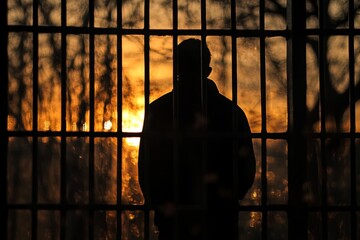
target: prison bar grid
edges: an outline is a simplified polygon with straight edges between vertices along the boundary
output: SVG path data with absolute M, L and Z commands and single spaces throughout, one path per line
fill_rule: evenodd
M 94 132 L 94 36 L 104 34 L 113 34 L 117 36 L 117 70 L 118 94 L 117 99 L 118 125 L 121 126 L 122 118 L 122 37 L 126 35 L 144 35 L 145 81 L 145 109 L 148 105 L 150 93 L 150 36 L 167 35 L 173 36 L 173 50 L 177 46 L 178 36 L 185 35 L 201 36 L 202 40 L 209 36 L 231 36 L 232 55 L 232 100 L 237 103 L 237 37 L 256 37 L 260 39 L 261 97 L 261 133 L 252 133 L 253 139 L 261 139 L 261 181 L 262 197 L 260 206 L 239 206 L 239 211 L 254 211 L 262 213 L 262 239 L 268 239 L 268 212 L 273 211 L 286 211 L 289 215 L 289 239 L 306 239 L 306 218 L 308 213 L 320 211 L 322 218 L 322 238 L 328 240 L 328 212 L 339 211 L 349 212 L 351 219 L 351 238 L 356 239 L 359 208 L 357 204 L 356 140 L 360 137 L 356 129 L 355 105 L 358 88 L 355 88 L 354 63 L 354 37 L 360 34 L 360 30 L 354 28 L 355 7 L 353 1 L 349 1 L 349 27 L 345 29 L 326 29 L 324 14 L 325 9 L 322 1 L 319 1 L 319 29 L 305 29 L 305 3 L 292 2 L 288 3 L 288 12 L 291 17 L 289 24 L 293 27 L 286 30 L 265 30 L 265 1 L 260 1 L 260 30 L 240 30 L 236 28 L 236 3 L 231 1 L 231 29 L 206 29 L 206 1 L 201 0 L 201 30 L 178 29 L 178 14 L 177 1 L 173 1 L 173 29 L 150 29 L 150 2 L 145 0 L 144 9 L 144 29 L 123 29 L 121 3 L 117 9 L 117 28 L 94 28 L 94 3 L 89 0 L 89 27 L 67 27 L 66 1 L 61 1 L 61 26 L 38 26 L 38 0 L 33 0 L 33 9 L 32 26 L 7 24 L 7 1 L 0 1 L 0 21 L 2 32 L 0 43 L 0 56 L 2 64 L 0 71 L 1 85 L 0 146 L 0 152 L 3 157 L 1 163 L 1 214 L 3 222 L 8 222 L 8 210 L 26 209 L 31 211 L 32 239 L 37 239 L 38 212 L 43 209 L 60 210 L 61 221 L 60 228 L 60 239 L 66 239 L 66 210 L 75 209 L 82 206 L 68 204 L 66 198 L 66 138 L 71 137 L 89 137 L 90 146 L 89 151 L 90 166 L 89 171 L 89 203 L 87 209 L 90 222 L 88 232 L 90 239 L 94 239 L 93 219 L 95 210 L 104 209 L 117 210 L 117 238 L 121 240 L 121 213 L 125 210 L 144 210 L 145 239 L 149 239 L 149 211 L 143 206 L 124 205 L 121 201 L 122 171 L 121 141 L 125 137 L 138 137 L 142 134 L 123 132 L 120 126 L 117 132 Z M 302 118 L 306 104 L 304 100 L 306 79 L 305 38 L 311 35 L 319 36 L 320 79 L 321 132 L 312 134 L 312 138 L 320 139 L 322 168 L 324 174 L 327 169 L 325 142 L 328 137 L 337 136 L 350 139 L 351 183 L 351 197 L 350 206 L 329 206 L 328 201 L 327 178 L 326 174 L 322 175 L 322 199 L 321 206 L 306 206 L 299 202 L 302 180 L 297 177 L 306 170 L 298 172 L 299 166 L 303 169 L 301 161 L 306 161 L 306 139 L 300 129 L 306 125 L 306 119 Z M 8 111 L 8 61 L 8 33 L 21 31 L 33 33 L 33 118 L 31 131 L 9 131 L 7 119 Z M 67 44 L 66 39 L 68 34 L 87 34 L 90 38 L 90 132 L 67 132 L 66 127 L 66 48 Z M 349 133 L 331 133 L 326 130 L 326 107 L 324 66 L 326 55 L 325 38 L 336 35 L 348 36 L 349 74 L 350 128 Z M 61 131 L 38 132 L 38 38 L 40 33 L 61 33 Z M 287 133 L 271 133 L 267 132 L 266 93 L 265 38 L 276 36 L 284 37 L 292 40 L 288 47 L 288 74 L 289 80 L 288 99 L 289 129 Z M 30 204 L 12 204 L 7 201 L 7 161 L 9 137 L 19 137 L 32 137 L 32 196 Z M 39 137 L 56 136 L 61 138 L 61 175 L 60 204 L 39 204 L 37 199 L 38 157 L 37 141 Z M 117 205 L 95 204 L 94 195 L 94 140 L 98 137 L 117 137 Z M 283 139 L 288 141 L 289 147 L 289 205 L 269 205 L 267 197 L 267 139 Z M 300 209 L 304 215 L 294 219 L 292 214 L 298 214 Z M 1 232 L 7 235 L 7 226 L 3 224 Z M 172 58 L 176 59 L 175 49 Z M 174 70 L 176 65 L 176 60 L 174 60 Z M 176 72 L 172 77 L 176 78 Z

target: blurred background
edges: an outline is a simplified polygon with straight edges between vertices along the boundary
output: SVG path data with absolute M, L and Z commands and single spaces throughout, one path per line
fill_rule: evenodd
M 173 72 L 173 49 L 174 37 L 178 43 L 189 37 L 200 38 L 206 25 L 206 39 L 212 55 L 211 65 L 213 70 L 210 76 L 216 83 L 221 93 L 237 102 L 247 115 L 253 135 L 253 141 L 257 164 L 256 181 L 244 200 L 240 201 L 245 210 L 239 212 L 239 239 L 288 239 L 288 147 L 289 109 L 288 44 L 287 12 L 289 5 L 286 0 L 237 1 L 225 0 L 178 0 L 176 7 L 171 0 L 122 0 L 98 0 L 91 2 L 84 0 L 7 0 L 7 33 L 0 36 L 7 38 L 7 76 L 0 77 L 7 80 L 7 148 L 6 163 L 8 212 L 7 217 L 7 239 L 119 239 L 126 240 L 145 239 L 145 229 L 150 229 L 150 239 L 156 239 L 156 229 L 143 210 L 144 200 L 138 183 L 137 168 L 138 146 L 141 133 L 145 105 L 172 90 Z M 360 28 L 359 1 L 335 0 L 320 1 L 306 0 L 306 94 L 307 130 L 309 134 L 307 158 L 308 175 L 304 189 L 306 202 L 315 209 L 308 214 L 308 239 L 351 239 L 360 227 L 360 221 L 353 218 L 350 209 L 355 210 L 359 220 L 360 190 L 359 164 L 360 158 L 360 89 L 359 85 L 360 71 L 360 32 L 353 32 Z M 180 30 L 175 34 L 174 26 Z

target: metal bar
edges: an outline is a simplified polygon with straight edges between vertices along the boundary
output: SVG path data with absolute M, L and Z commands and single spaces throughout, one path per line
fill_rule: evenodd
M 117 1 L 117 30 L 118 28 L 117 35 L 117 130 L 116 134 L 117 142 L 117 165 L 116 174 L 117 190 L 116 197 L 117 195 L 116 203 L 117 209 L 116 207 L 117 225 L 116 239 L 122 239 L 122 211 L 123 207 L 122 202 L 122 141 L 123 137 L 122 130 L 122 48 L 123 43 L 122 40 L 123 35 L 122 34 L 122 1 Z
M 38 30 L 38 0 L 33 0 L 33 25 L 34 29 L 33 36 L 33 73 L 32 77 L 33 83 L 33 97 L 32 95 L 33 106 L 32 133 L 33 131 L 32 142 L 32 188 L 32 203 L 33 207 L 37 205 L 38 189 L 38 138 L 37 134 L 38 128 L 38 94 L 39 90 L 38 81 L 38 57 L 39 51 L 38 53 L 39 48 L 38 35 L 37 28 Z M 37 229 L 38 223 L 37 219 L 38 211 L 32 207 L 32 239 L 37 239 Z
M 261 30 L 253 29 L 236 29 L 235 33 L 232 29 L 206 29 L 206 36 L 217 36 L 222 35 L 227 36 L 248 37 L 276 37 L 280 36 L 287 37 L 289 33 L 289 29 L 281 30 L 277 30 L 265 29 Z M 360 35 L 360 29 L 358 28 L 351 30 L 347 28 L 335 28 L 331 29 L 319 28 L 305 30 L 306 35 L 325 35 L 323 36 L 334 35 L 345 36 Z M 38 26 L 36 30 L 40 33 L 58 33 L 65 32 L 69 34 L 90 34 L 90 29 L 87 27 L 82 27 L 70 26 L 63 28 L 60 26 Z M 144 35 L 146 31 L 155 36 L 173 35 L 174 31 L 171 29 L 156 29 L 152 28 L 147 30 L 143 29 L 137 29 L 122 29 L 123 35 Z M 34 32 L 34 26 L 28 25 L 9 25 L 7 27 L 9 32 Z M 109 28 L 95 27 L 91 30 L 94 34 L 117 34 L 119 29 L 110 27 Z M 177 35 L 190 35 L 195 36 L 201 35 L 202 31 L 201 29 L 177 29 Z
M 203 69 L 201 69 L 201 88 L 202 92 L 201 97 L 201 107 L 202 113 L 206 119 L 207 115 L 207 87 L 206 80 L 203 76 Z M 206 11 L 206 0 L 201 0 L 201 41 L 204 43 L 206 43 L 207 32 Z M 202 47 L 201 52 L 202 54 L 201 59 L 203 59 L 203 55 L 205 47 L 202 43 Z
M 68 131 L 64 135 L 68 137 L 75 137 L 73 136 L 86 137 L 92 136 L 95 137 L 116 137 L 118 133 L 123 137 L 141 137 L 141 132 L 124 132 L 120 133 L 112 132 L 76 132 Z M 360 138 L 360 132 L 349 133 L 351 132 L 332 132 L 320 133 L 314 132 L 309 134 L 309 137 L 314 138 L 319 138 L 323 137 L 330 138 L 336 137 L 345 138 L 351 138 L 353 134 L 354 138 Z M 7 135 L 10 137 L 32 137 L 32 131 L 7 131 Z M 270 132 L 266 134 L 267 139 L 286 139 L 290 136 L 288 132 L 280 132 L 274 133 Z M 49 132 L 45 131 L 38 131 L 37 135 L 40 137 L 49 136 L 62 136 L 62 131 L 53 131 Z M 217 136 L 221 137 L 232 136 L 227 133 L 223 134 L 220 133 L 208 132 L 209 137 Z M 250 136 L 252 138 L 261 138 L 266 135 L 259 133 L 253 132 Z
M 206 23 L 207 25 L 206 19 L 207 21 L 206 12 L 206 0 L 201 0 L 201 29 L 200 29 L 202 37 L 206 35 L 207 35 L 207 30 Z M 203 38 L 202 40 L 204 40 Z
M 67 79 L 67 67 L 66 63 L 67 53 L 66 54 L 67 46 L 67 42 L 66 40 L 67 36 L 65 31 L 62 31 L 61 34 L 61 130 L 60 134 L 61 142 L 60 149 L 61 147 L 60 176 L 60 202 L 61 206 L 60 212 L 61 218 L 60 223 L 61 221 L 60 228 L 60 240 L 66 240 L 66 206 L 67 201 L 66 196 L 66 149 L 67 148 L 66 143 L 67 140 L 66 135 L 66 101 Z M 67 16 L 66 11 L 66 1 L 64 0 L 61 3 L 61 28 L 66 30 L 66 23 L 67 25 L 66 16 Z
M 307 211 L 303 189 L 305 182 L 307 163 L 307 142 L 305 132 L 307 126 L 306 85 L 306 37 L 305 33 L 306 17 L 306 9 L 305 2 L 301 1 L 288 2 L 288 25 L 291 33 L 287 43 L 287 52 L 288 58 L 287 60 L 288 70 L 287 74 L 288 78 L 288 120 L 289 124 L 288 129 L 289 133 L 288 144 L 288 178 L 289 210 L 288 214 L 289 218 L 288 222 L 289 226 L 288 235 L 289 239 L 299 239 L 297 240 L 307 239 Z
M 349 83 L 350 113 L 350 167 L 350 178 L 351 184 L 350 189 L 351 197 L 350 201 L 351 209 L 350 216 L 351 214 L 351 239 L 357 239 L 357 214 L 356 210 L 357 200 L 357 190 L 356 155 L 355 133 L 356 129 L 356 116 L 355 105 L 356 101 L 355 86 L 355 57 L 354 36 L 348 36 L 349 54 Z M 349 29 L 350 31 L 354 30 L 354 1 L 348 1 L 349 23 Z
M 236 2 L 231 0 L 231 29 L 233 33 L 231 37 L 231 57 L 232 63 L 231 61 L 232 71 L 232 100 L 234 104 L 233 106 L 232 121 L 232 125 L 233 133 L 236 134 L 238 133 L 238 126 L 237 103 L 238 99 L 237 76 L 237 47 L 236 28 L 237 24 L 236 17 Z M 232 162 L 233 168 L 233 192 L 237 193 L 240 185 L 239 180 L 239 175 L 238 150 L 239 140 L 236 135 L 232 138 L 233 140 L 233 154 L 232 158 L 233 164 Z M 233 226 L 232 226 L 234 234 L 235 234 L 234 239 L 239 239 L 239 211 L 234 211 L 233 222 Z M 237 210 L 239 205 L 238 200 L 240 199 L 233 199 L 236 201 L 233 201 L 234 207 L 233 205 L 234 210 Z
M 179 89 L 179 82 L 178 61 L 178 53 L 177 49 L 178 41 L 178 34 L 177 36 L 178 28 L 178 1 L 176 0 L 173 3 L 173 31 L 174 29 L 173 36 L 173 95 L 173 123 L 176 130 L 178 127 L 179 108 L 178 110 L 179 103 L 179 97 L 178 93 Z M 175 155 L 174 158 L 178 154 L 173 154 Z
M 220 35 L 229 36 L 246 37 L 244 36 L 253 37 L 258 37 L 262 36 L 271 37 L 282 36 L 286 37 L 288 33 L 288 30 L 265 30 L 261 31 L 257 30 L 241 29 L 236 29 L 235 32 L 230 29 L 206 29 L 206 36 L 218 36 Z M 65 32 L 69 34 L 90 34 L 90 29 L 87 27 L 74 27 L 70 26 L 65 28 L 63 28 L 56 26 L 39 26 L 38 29 L 39 33 L 56 33 Z M 171 29 L 147 29 L 149 30 L 141 29 L 122 29 L 123 35 L 144 35 L 147 31 L 150 35 L 159 36 L 166 36 L 164 35 L 172 36 L 175 32 Z M 202 29 L 177 29 L 177 34 L 180 35 L 198 36 L 202 34 Z M 95 34 L 117 34 L 118 30 L 117 28 L 104 28 L 94 27 L 91 31 Z M 9 26 L 9 30 L 15 32 L 33 32 L 33 26 L 13 25 Z M 329 34 L 333 32 L 337 32 L 337 35 L 347 35 L 347 29 L 334 29 L 324 31 L 324 34 Z M 308 31 L 312 33 L 320 32 L 315 29 L 309 29 Z M 355 32 L 360 33 L 360 28 L 359 30 Z
M 31 203 L 27 204 L 11 204 L 7 204 L 9 210 L 20 210 L 29 209 L 33 208 L 39 210 L 60 210 L 65 207 L 69 210 L 86 210 L 90 208 L 89 204 L 68 204 L 64 205 L 58 204 L 46 204 L 40 203 L 33 207 Z M 289 212 L 289 204 L 272 204 L 270 205 L 239 205 L 238 208 L 239 211 L 254 211 L 259 212 L 267 210 L 270 211 L 278 211 Z M 328 211 L 337 212 L 349 212 L 353 210 L 353 206 L 339 205 L 337 206 L 333 205 L 326 208 Z M 93 209 L 100 210 L 116 210 L 120 207 L 116 204 L 105 204 L 97 203 L 93 205 Z M 143 205 L 132 205 L 122 204 L 121 207 L 122 210 L 135 211 L 145 211 L 147 208 Z M 325 207 L 319 206 L 309 206 L 308 209 L 309 212 L 318 212 L 320 211 Z M 193 206 L 187 205 L 188 206 L 183 205 L 180 209 L 183 210 L 199 210 L 199 208 Z M 360 206 L 356 206 L 354 211 L 360 211 Z
M 325 72 L 326 56 L 326 48 L 327 36 L 320 33 L 319 36 L 319 79 L 320 87 L 320 107 L 321 111 L 320 116 L 320 125 L 321 131 L 320 139 L 322 176 L 322 194 L 321 204 L 323 207 L 321 212 L 322 220 L 322 239 L 328 239 L 328 220 L 327 187 L 327 167 L 325 153 L 325 139 L 326 127 L 325 123 L 326 121 L 325 116 L 326 116 L 325 93 L 325 86 L 326 76 Z M 319 11 L 319 29 L 321 30 L 325 28 L 325 24 L 327 11 L 324 8 L 326 3 L 323 3 L 323 1 L 318 1 Z
M 144 33 L 143 31 L 144 39 L 144 65 L 145 69 L 144 70 L 144 91 L 145 111 L 148 109 L 150 96 L 150 72 L 149 68 L 150 64 L 150 14 L 150 0 L 146 1 L 144 1 Z M 148 207 L 144 213 L 145 220 L 144 233 L 145 240 L 149 240 L 150 238 L 150 230 L 149 225 L 150 221 L 150 213 Z M 148 188 L 145 190 L 148 191 Z
M 89 1 L 89 51 L 89 92 L 90 99 L 89 100 L 90 109 L 89 130 L 90 132 L 94 132 L 95 98 L 95 75 L 94 71 L 95 65 L 95 58 L 94 54 L 95 48 L 95 38 L 93 30 L 94 28 L 94 1 Z M 94 215 L 95 193 L 95 170 L 94 163 L 95 159 L 94 152 L 94 137 L 90 135 L 89 142 L 89 170 L 88 168 L 89 174 L 89 202 L 90 208 L 88 209 L 89 223 L 88 232 L 90 240 L 94 239 Z
M 200 63 L 201 71 L 200 77 L 201 85 L 201 113 L 203 118 L 207 120 L 208 112 L 208 98 L 207 83 L 207 79 L 208 78 L 204 77 L 204 72 L 202 60 L 204 59 L 205 50 L 206 46 L 205 46 L 207 34 L 207 16 L 206 11 L 207 7 L 207 0 L 201 0 L 201 42 L 202 42 L 200 51 L 201 53 L 201 65 Z M 202 207 L 202 224 L 207 228 L 208 219 L 207 215 L 212 214 L 207 211 L 208 206 L 207 191 L 207 187 L 204 183 L 201 190 L 203 195 L 202 204 L 201 209 Z M 207 143 L 206 135 L 201 138 L 202 156 L 201 162 L 202 160 L 202 164 L 201 175 L 205 176 L 208 166 L 207 162 L 209 157 L 207 153 L 208 144 Z M 208 239 L 207 231 L 204 231 L 203 240 Z M 205 135 L 208 131 L 208 126 L 206 126 Z
M 261 193 L 262 191 L 261 198 L 261 205 L 266 206 L 267 204 L 267 175 L 266 177 L 267 169 L 267 149 L 266 142 L 267 138 L 266 115 L 266 75 L 265 52 L 265 40 L 264 36 L 260 36 L 260 69 L 261 107 Z M 260 32 L 263 32 L 265 29 L 265 0 L 260 0 L 259 13 L 260 28 Z M 262 212 L 262 219 L 261 221 L 262 231 L 261 235 L 263 240 L 267 240 L 267 230 L 268 232 L 267 224 L 267 220 L 268 212 L 265 208 Z
M 0 76 L 1 79 L 0 84 L 0 145 L 0 151 L 3 157 L 3 159 L 0 164 L 0 186 L 1 190 L 0 199 L 1 210 L 0 215 L 1 215 L 0 219 L 2 223 L 7 223 L 8 214 L 7 191 L 8 187 L 7 176 L 7 166 L 8 140 L 7 129 L 8 107 L 8 55 L 7 48 L 8 44 L 7 11 L 7 1 L 0 1 L 0 28 L 2 33 L 0 39 L 0 57 L 1 61 Z M 4 239 L 8 239 L 8 228 L 7 224 L 1 224 L 0 230 Z
M 177 210 L 173 228 L 173 237 L 175 240 L 178 239 L 178 219 L 179 213 L 178 215 L 179 210 L 182 206 L 179 203 L 179 188 L 180 176 L 178 171 L 179 161 L 179 144 L 178 146 L 179 140 L 178 136 L 179 124 L 179 90 L 178 53 L 177 49 L 178 41 L 178 37 L 177 33 L 178 29 L 178 1 L 176 0 L 173 3 L 173 30 L 172 34 L 173 40 L 173 120 L 172 118 L 174 128 L 173 135 L 173 167 L 172 172 L 173 170 L 174 193 L 173 191 L 176 206 Z

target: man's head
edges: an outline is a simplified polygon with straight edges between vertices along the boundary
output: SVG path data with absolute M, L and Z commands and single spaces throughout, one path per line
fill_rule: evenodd
M 201 69 L 203 69 L 203 76 L 206 77 L 210 74 L 211 70 L 210 65 L 211 54 L 206 44 L 202 48 L 202 41 L 194 38 L 189 39 L 185 40 L 180 43 L 177 48 L 178 54 L 178 67 L 179 67 L 178 71 L 180 77 L 190 78 L 199 77 L 201 76 Z

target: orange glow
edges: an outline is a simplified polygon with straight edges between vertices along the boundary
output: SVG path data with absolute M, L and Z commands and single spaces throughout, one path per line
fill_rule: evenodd
M 138 111 L 124 110 L 123 113 L 123 119 L 124 117 L 123 126 L 123 131 L 126 132 L 141 132 L 142 130 L 143 121 L 144 111 Z M 125 138 L 126 143 L 130 146 L 137 147 L 139 144 L 140 139 L 138 138 Z
M 61 33 L 41 33 L 38 37 L 38 63 L 33 63 L 33 35 L 29 32 L 10 32 L 8 36 L 9 74 L 9 111 L 7 127 L 8 131 L 90 131 L 92 126 L 96 132 L 119 132 L 140 133 L 143 127 L 145 96 L 144 90 L 145 74 L 144 35 L 99 34 L 94 37 L 94 49 L 90 49 L 90 39 L 88 34 L 67 34 L 66 49 L 62 49 Z M 240 38 L 236 40 L 237 55 L 236 78 L 238 103 L 246 113 L 253 133 L 282 133 L 288 131 L 287 64 L 287 43 L 284 37 L 266 38 L 265 56 L 266 94 L 261 96 L 260 38 Z M 137 162 L 140 137 L 127 137 L 121 142 L 108 138 L 96 138 L 95 169 L 99 183 L 106 183 L 95 191 L 100 201 L 116 203 L 117 188 L 121 188 L 123 204 L 143 204 L 144 200 L 138 182 Z M 257 162 L 256 180 L 246 197 L 239 203 L 245 205 L 260 205 L 262 196 L 267 193 L 269 203 L 288 204 L 287 142 L 271 140 L 266 141 L 267 154 L 266 159 L 261 159 L 262 142 L 254 138 L 254 145 Z M 173 36 L 150 36 L 149 70 L 150 76 L 150 103 L 172 89 L 173 65 Z M 232 46 L 232 39 L 228 36 L 208 36 L 207 40 L 212 56 L 212 72 L 210 76 L 217 84 L 221 93 L 232 99 Z M 329 38 L 326 56 L 329 66 L 329 83 L 338 95 L 346 92 L 349 87 L 348 58 L 348 36 L 337 36 Z M 19 169 L 27 172 L 20 179 L 26 187 L 26 196 L 21 196 L 18 201 L 28 203 L 31 179 L 31 149 L 29 139 L 9 138 L 9 152 L 20 155 L 10 158 L 15 162 L 25 162 L 17 169 L 10 168 L 10 182 Z M 307 45 L 307 83 L 306 102 L 309 113 L 319 105 L 319 67 L 317 53 Z M 49 191 L 59 198 L 58 179 L 53 179 L 53 172 L 59 174 L 60 165 L 55 165 L 60 157 L 60 138 L 39 139 L 39 152 L 51 155 L 48 168 L 52 170 L 45 174 L 51 181 Z M 219 1 L 207 1 L 207 28 L 212 29 L 230 29 L 230 6 Z M 201 29 L 200 1 L 179 0 L 179 29 Z M 8 0 L 8 22 L 12 25 L 33 25 L 31 0 L 15 1 Z M 139 0 L 123 2 L 123 28 L 140 29 L 144 28 L 144 2 Z M 79 163 L 79 172 L 88 170 L 86 155 L 89 140 L 85 137 L 77 139 L 68 138 L 66 157 L 74 161 L 67 163 L 71 167 Z M 172 5 L 164 6 L 159 2 L 150 0 L 150 28 L 172 29 Z M 67 2 L 67 26 L 88 26 L 88 0 L 72 0 Z M 95 4 L 95 27 L 117 27 L 116 0 L 106 5 L 101 1 Z M 39 25 L 61 26 L 61 0 L 45 1 L 54 12 L 47 12 L 39 7 Z M 348 107 L 339 120 L 332 116 L 326 116 L 326 131 L 350 131 L 350 111 Z M 285 29 L 286 21 L 281 17 L 266 14 L 266 29 Z M 341 17 L 342 11 L 341 1 L 330 1 L 329 14 L 334 21 Z M 37 116 L 33 116 L 34 101 L 33 94 L 33 68 L 38 68 Z M 251 211 L 246 225 L 253 229 L 261 226 L 261 213 Z M 261 183 L 261 161 L 266 161 L 267 167 L 266 178 L 269 192 L 263 193 Z M 238 28 L 259 29 L 258 13 L 254 13 L 254 20 L 245 23 L 237 22 Z M 355 103 L 355 131 L 360 132 L 360 100 Z M 355 85 L 360 83 L 360 56 L 355 56 Z M 137 212 L 128 211 L 124 215 L 124 222 L 139 221 Z M 66 107 L 66 129 L 61 129 L 61 107 Z M 255 1 L 239 1 L 239 12 L 246 11 L 245 5 L 253 5 Z M 66 74 L 66 99 L 62 99 L 62 74 Z M 62 51 L 66 51 L 66 72 L 62 73 L 61 60 Z M 139 234 L 141 227 L 126 228 L 126 235 L 131 231 Z M 118 96 L 121 96 L 121 123 L 118 117 Z M 262 116 L 262 97 L 266 99 L 266 116 Z M 90 86 L 90 70 L 94 67 L 94 86 Z M 312 126 L 315 132 L 321 131 L 318 119 Z M 354 36 L 355 49 L 360 48 L 360 38 Z M 117 164 L 122 163 L 122 176 L 117 176 Z M 115 212 L 107 212 L 105 216 L 109 219 L 116 218 Z M 94 66 L 90 66 L 90 53 L 94 50 Z M 117 46 L 117 36 L 122 36 L 122 46 Z M 118 49 L 121 49 L 121 67 L 118 61 Z M 117 186 L 117 177 L 122 177 L 122 186 Z M 311 27 L 316 25 L 317 19 L 310 19 Z M 37 129 L 33 129 L 33 118 L 37 120 Z M 90 87 L 94 87 L 94 96 L 90 96 Z M 90 106 L 90 97 L 94 97 L 94 106 Z M 328 175 L 334 174 L 335 169 L 329 168 Z M 120 148 L 122 159 L 116 159 Z M 94 119 L 90 119 L 90 112 L 94 110 Z M 11 190 L 10 196 L 15 196 L 16 190 Z M 253 6 L 252 11 L 256 12 L 259 7 Z M 360 25 L 360 17 L 354 24 Z M 117 74 L 121 68 L 121 80 Z M 264 117 L 266 129 L 262 129 Z M 179 36 L 179 43 L 184 36 Z

